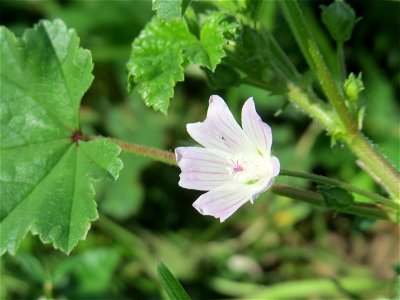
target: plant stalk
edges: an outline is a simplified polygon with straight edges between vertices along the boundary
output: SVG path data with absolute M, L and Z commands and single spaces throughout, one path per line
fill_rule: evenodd
M 314 192 L 301 189 L 283 184 L 276 183 L 271 187 L 271 191 L 275 194 L 306 202 L 318 207 L 324 208 L 328 208 L 325 204 L 324 198 L 321 194 Z M 357 204 L 342 209 L 340 208 L 334 208 L 343 213 L 347 213 L 365 217 L 389 221 L 397 223 L 396 215 L 393 211 L 388 211 L 382 208 L 372 206 Z
M 347 73 L 346 68 L 344 50 L 344 43 L 342 42 L 337 42 L 337 59 L 338 65 L 343 82 L 345 80 L 346 80 Z
M 357 133 L 358 130 L 357 125 L 346 106 L 344 99 L 339 90 L 325 62 L 314 37 L 308 26 L 304 16 L 297 1 L 291 1 L 280 1 L 281 8 L 293 34 L 308 64 L 317 77 L 322 88 L 327 98 L 335 109 L 348 132 L 352 135 Z
M 334 134 L 338 129 L 336 118 L 337 118 L 333 111 L 324 103 L 317 98 L 313 98 L 300 87 L 292 82 L 288 82 L 286 86 L 287 88 L 287 96 L 294 106 L 305 112 L 312 118 L 324 126 L 327 131 L 331 134 Z
M 318 175 L 301 172 L 296 171 L 292 171 L 284 169 L 280 169 L 280 175 L 307 179 L 315 182 L 330 185 L 339 187 L 344 189 L 348 191 L 356 193 L 372 199 L 381 204 L 395 209 L 399 209 L 400 207 L 398 204 L 378 194 L 364 190 L 337 179 L 327 177 Z
M 380 180 L 379 184 L 381 184 L 389 194 L 392 199 L 398 203 L 400 203 L 400 173 L 374 146 L 366 137 L 360 133 L 351 140 L 346 143 L 356 156 L 362 160 L 365 165 L 368 166 L 369 170 L 375 174 Z
M 128 143 L 114 138 L 110 138 L 109 140 L 117 144 L 121 147 L 123 151 L 135 154 L 140 156 L 149 158 L 169 165 L 176 166 L 175 153 L 151 147 L 135 144 Z
M 293 34 L 309 66 L 316 76 L 327 98 L 339 117 L 341 122 L 336 124 L 336 128 L 328 127 L 324 124 L 330 134 L 346 143 L 353 152 L 355 154 L 374 172 L 386 188 L 390 196 L 397 201 L 400 201 L 400 190 L 399 183 L 400 173 L 390 163 L 362 134 L 359 130 L 356 122 L 352 116 L 345 103 L 344 97 L 335 82 L 322 56 L 316 41 L 310 30 L 299 6 L 298 1 L 280 1 L 281 8 Z M 303 106 L 297 99 L 296 101 L 299 105 L 308 112 L 311 117 L 316 118 L 310 112 L 309 107 Z M 288 96 L 291 97 L 290 90 Z

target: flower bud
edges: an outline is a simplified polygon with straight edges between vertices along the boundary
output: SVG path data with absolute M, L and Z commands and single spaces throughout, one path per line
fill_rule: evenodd
M 343 42 L 349 40 L 351 36 L 354 27 L 357 22 L 355 12 L 348 4 L 341 0 L 336 0 L 335 2 L 326 7 L 322 7 L 322 20 L 329 32 L 331 36 L 335 41 L 339 42 Z
M 344 91 L 346 96 L 349 101 L 355 102 L 358 100 L 360 92 L 364 89 L 364 85 L 362 79 L 362 73 L 360 73 L 357 77 L 353 74 L 355 73 L 350 73 L 349 77 L 346 80 L 344 84 Z

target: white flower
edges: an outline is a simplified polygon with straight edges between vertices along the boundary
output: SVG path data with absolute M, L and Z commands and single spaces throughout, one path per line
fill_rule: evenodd
M 270 127 L 262 121 L 255 109 L 253 98 L 249 98 L 245 103 L 242 109 L 242 128 L 238 125 L 228 107 L 221 97 L 214 95 L 209 98 L 209 105 L 206 120 L 202 122 L 187 124 L 187 130 L 191 137 L 204 147 L 180 147 L 175 150 L 177 163 L 181 170 L 179 185 L 185 188 L 209 192 L 200 196 L 192 205 L 202 214 L 214 216 L 222 222 L 230 216 L 241 206 L 248 201 L 252 203 L 257 196 L 268 189 L 273 183 L 280 170 L 280 164 L 278 158 L 271 156 L 272 132 Z

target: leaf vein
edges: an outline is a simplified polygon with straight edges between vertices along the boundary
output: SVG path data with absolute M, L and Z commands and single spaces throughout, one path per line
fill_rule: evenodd
M 47 172 L 45 172 L 41 178 L 36 182 L 30 190 L 28 190 L 26 194 L 22 196 L 20 201 L 18 201 L 4 217 L 4 218 L 0 220 L 0 224 L 8 217 L 12 214 L 14 210 L 24 202 L 36 189 L 40 187 L 40 185 L 52 172 L 57 165 L 62 159 L 66 153 L 70 148 L 70 146 L 66 148 L 66 150 L 62 153 L 61 153 L 59 158 L 55 161 L 53 165 L 49 167 Z M 33 226 L 32 225 L 35 220 L 34 219 L 30 226 L 31 227 Z M 29 228 L 28 231 L 30 230 Z
M 7 147 L 2 147 L 1 150 L 11 150 L 25 147 L 37 145 L 49 143 L 60 141 L 66 140 L 66 138 L 58 138 L 58 139 L 42 141 L 35 142 L 27 144 L 23 144 Z
M 69 131 L 71 131 L 74 129 L 69 128 L 69 126 L 64 123 L 57 115 L 57 114 L 47 107 L 45 106 L 37 99 L 30 94 L 29 91 L 25 90 L 22 86 L 8 78 L 2 73 L 1 76 L 3 79 L 7 81 L 13 85 L 26 95 L 28 97 L 31 99 L 37 104 L 55 121 L 65 129 Z
M 46 33 L 46 36 L 48 41 L 51 46 L 52 47 L 50 47 L 53 52 L 55 57 L 56 57 L 57 64 L 60 70 L 60 73 L 64 82 L 68 96 L 70 104 L 72 108 L 75 108 L 73 101 L 73 100 L 65 74 L 63 67 L 62 68 L 63 64 L 58 56 L 58 54 L 52 41 L 50 37 L 46 27 L 43 26 Z M 70 43 L 67 45 L 70 46 Z M 74 125 L 79 125 L 77 124 L 76 124 Z

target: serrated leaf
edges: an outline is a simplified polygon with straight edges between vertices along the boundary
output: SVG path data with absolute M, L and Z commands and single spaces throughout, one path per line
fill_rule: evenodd
M 153 10 L 155 10 L 157 14 L 158 18 L 164 19 L 164 20 L 168 22 L 173 20 L 174 19 L 181 18 L 189 4 L 190 4 L 191 0 L 152 0 L 152 4 Z
M 169 106 L 169 100 L 174 94 L 174 86 L 179 81 L 183 81 L 184 77 L 184 67 L 189 63 L 197 63 L 213 71 L 225 55 L 224 46 L 228 43 L 229 39 L 227 35 L 233 36 L 237 28 L 237 24 L 224 21 L 224 15 L 218 13 L 214 13 L 205 20 L 204 25 L 200 32 L 200 40 L 195 37 L 189 30 L 188 26 L 184 20 L 174 20 L 168 23 L 161 19 L 153 18 L 133 43 L 132 48 L 131 57 L 128 63 L 128 73 L 129 89 L 131 92 L 136 82 L 138 86 L 139 91 L 147 106 L 152 106 L 156 111 L 161 110 L 165 115 Z
M 201 62 L 204 66 L 208 67 L 212 71 L 214 71 L 216 67 L 221 61 L 226 54 L 224 50 L 224 46 L 228 43 L 228 38 L 225 36 L 230 35 L 234 36 L 238 25 L 237 23 L 232 22 L 224 21 L 225 15 L 218 13 L 214 13 L 208 17 L 205 21 L 203 26 L 200 32 L 200 39 L 201 45 L 208 58 L 208 61 Z
M 338 209 L 340 210 L 350 206 L 354 204 L 354 196 L 346 190 L 343 189 L 338 187 L 324 185 L 320 185 L 318 186 L 318 190 L 322 195 L 324 199 L 325 203 L 325 205 L 329 208 Z
M 159 262 L 157 266 L 157 272 L 162 285 L 168 296 L 171 300 L 189 300 L 191 299 L 183 288 L 181 284 L 179 282 L 165 265 L 161 262 Z
M 139 91 L 144 99 L 147 106 L 151 106 L 157 111 L 159 110 L 166 114 L 169 104 L 169 100 L 173 95 L 176 82 L 183 81 L 184 77 L 183 69 L 184 59 L 183 50 L 188 47 L 196 43 L 196 38 L 190 33 L 186 24 L 183 20 L 174 20 L 169 23 L 159 19 L 153 18 L 133 43 L 130 61 L 128 63 L 130 90 L 133 90 L 133 82 L 139 84 Z
M 121 148 L 105 139 L 83 142 L 79 127 L 79 111 L 81 98 L 92 82 L 93 77 L 91 72 L 93 68 L 90 52 L 79 47 L 79 40 L 75 31 L 68 29 L 62 21 L 56 19 L 54 22 L 42 21 L 33 29 L 27 30 L 21 39 L 17 38 L 7 29 L 2 27 L 0 32 L 1 52 L 1 101 L 0 105 L 1 127 L 1 157 L 0 178 L 1 198 L 0 225 L 0 253 L 8 252 L 15 254 L 23 237 L 30 231 L 38 235 L 44 243 L 53 243 L 54 247 L 68 253 L 75 247 L 79 240 L 84 239 L 92 221 L 97 218 L 97 212 L 92 181 L 108 176 L 116 178 L 123 163 L 117 158 Z

